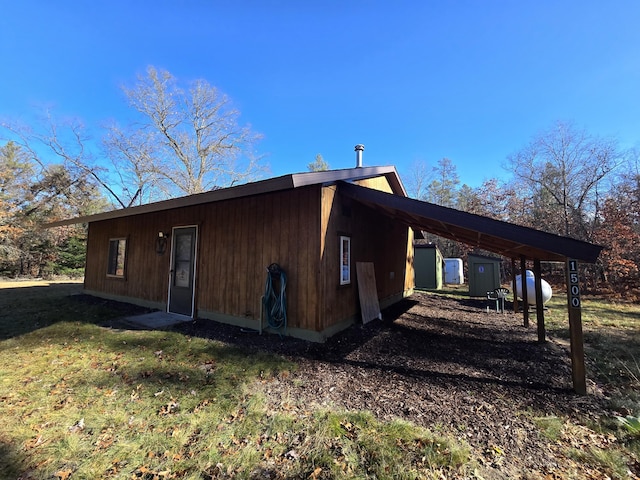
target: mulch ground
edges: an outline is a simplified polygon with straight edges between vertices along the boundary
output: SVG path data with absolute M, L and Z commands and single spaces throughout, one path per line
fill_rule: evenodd
M 383 312 L 384 320 L 352 327 L 320 345 L 290 338 L 258 334 L 204 320 L 180 325 L 176 329 L 190 335 L 204 336 L 249 348 L 274 352 L 296 362 L 298 369 L 266 384 L 264 392 L 274 405 L 281 405 L 283 397 L 295 399 L 300 406 L 369 411 L 381 419 L 402 418 L 426 427 L 435 432 L 452 436 L 469 444 L 484 478 L 563 478 L 568 471 L 579 477 L 604 478 L 601 474 L 563 455 L 567 448 L 604 447 L 614 440 L 581 426 L 606 414 L 602 397 L 593 383 L 589 382 L 590 396 L 573 394 L 568 347 L 561 342 L 538 343 L 534 317 L 531 328 L 523 328 L 521 315 L 487 312 L 485 300 L 457 299 L 436 294 L 418 293 Z M 559 441 L 542 436 L 534 418 L 568 416 L 572 421 Z

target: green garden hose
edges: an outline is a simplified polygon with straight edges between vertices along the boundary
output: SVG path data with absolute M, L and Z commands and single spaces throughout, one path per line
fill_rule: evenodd
M 278 331 L 282 330 L 286 333 L 287 322 L 286 301 L 286 287 L 287 277 L 285 272 L 278 264 L 274 263 L 267 268 L 267 277 L 265 287 L 265 293 L 263 297 L 263 303 L 264 309 L 267 319 L 267 323 L 269 327 Z

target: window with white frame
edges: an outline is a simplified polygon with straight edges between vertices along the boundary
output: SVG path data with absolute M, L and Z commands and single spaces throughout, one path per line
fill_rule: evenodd
M 346 285 L 351 283 L 351 255 L 350 250 L 351 242 L 351 238 L 347 236 L 340 236 L 340 285 Z
M 125 275 L 126 242 L 126 238 L 115 238 L 109 240 L 109 248 L 108 261 L 107 276 L 124 277 Z

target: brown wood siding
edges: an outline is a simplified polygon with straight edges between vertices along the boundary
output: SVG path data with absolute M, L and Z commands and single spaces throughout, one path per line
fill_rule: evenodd
M 339 265 L 339 235 L 346 235 L 351 236 L 352 232 L 348 219 L 341 218 L 343 214 L 335 186 L 330 186 L 322 189 L 322 224 L 321 229 L 322 233 L 321 270 L 321 295 L 322 303 L 320 307 L 321 316 L 319 330 L 323 330 L 354 314 L 353 307 L 357 298 L 354 281 L 347 285 L 340 285 L 339 279 L 340 272 Z M 355 264 L 352 264 L 352 276 L 355 276 Z
M 415 254 L 413 245 L 414 241 L 414 232 L 412 228 L 407 228 L 407 233 L 406 258 L 405 267 L 404 290 L 406 292 L 411 292 L 415 287 L 415 279 L 414 258 L 414 254 Z
M 278 263 L 288 275 L 287 293 L 289 326 L 298 328 L 316 330 L 319 322 L 317 301 L 320 241 L 320 186 L 310 186 L 291 190 L 164 211 L 91 223 L 89 227 L 89 256 L 87 260 L 85 288 L 113 295 L 138 298 L 149 301 L 166 303 L 167 297 L 170 249 L 162 256 L 155 253 L 155 241 L 159 231 L 170 232 L 173 226 L 198 225 L 197 293 L 196 304 L 198 309 L 239 317 L 258 319 L 260 314 L 260 298 L 264 292 L 266 269 L 271 263 Z M 123 237 L 128 239 L 125 280 L 106 277 L 109 238 Z
M 372 209 L 359 204 L 355 204 L 353 210 L 355 228 L 358 233 L 352 244 L 353 254 L 353 261 L 370 262 L 374 263 L 378 297 L 381 301 L 387 298 L 403 293 L 405 284 L 405 273 L 407 258 L 408 228 L 399 222 Z
M 321 249 L 322 255 L 321 266 L 323 274 L 322 280 L 321 299 L 322 324 L 320 330 L 357 316 L 359 311 L 355 262 L 373 262 L 375 271 L 378 296 L 381 300 L 402 294 L 413 286 L 413 273 L 412 260 L 409 256 L 412 251 L 412 235 L 409 228 L 399 222 L 368 207 L 339 196 L 334 186 L 323 188 L 321 209 L 322 229 Z M 340 235 L 351 236 L 351 285 L 341 286 L 339 280 L 339 239 Z M 385 177 L 366 180 L 368 188 L 390 189 Z
M 88 251 L 85 278 L 85 288 L 106 293 L 111 295 L 130 296 L 156 302 L 166 301 L 169 264 L 169 253 L 162 256 L 157 255 L 155 251 L 155 243 L 159 230 L 170 231 L 165 225 L 159 226 L 154 224 L 153 220 L 145 216 L 131 218 L 125 218 L 93 223 L 89 224 Z M 106 277 L 107 269 L 109 238 L 127 238 L 125 268 L 125 278 Z
M 319 332 L 357 316 L 359 312 L 355 264 L 361 261 L 374 263 L 378 295 L 380 300 L 400 295 L 413 287 L 412 234 L 408 228 L 371 208 L 339 196 L 335 186 L 322 187 L 315 185 L 289 190 L 90 223 L 85 288 L 116 296 L 131 297 L 166 305 L 171 245 L 164 255 L 156 255 L 155 246 L 158 231 L 171 232 L 172 227 L 198 225 L 198 250 L 196 286 L 196 309 L 202 311 L 258 320 L 260 313 L 260 298 L 264 292 L 266 269 L 271 263 L 278 263 L 288 275 L 287 293 L 289 326 Z M 127 238 L 126 278 L 120 279 L 107 277 L 108 239 L 117 237 Z M 339 286 L 339 235 L 351 236 L 352 262 L 351 285 Z M 360 182 L 368 187 L 389 191 L 390 187 L 385 177 Z
M 413 267 L 413 230 L 404 226 L 396 221 L 390 236 L 394 237 L 386 240 L 393 242 L 393 255 L 385 255 L 385 251 L 379 252 L 382 258 L 386 258 L 381 266 L 389 274 L 389 278 L 381 279 L 386 287 L 378 291 L 383 295 L 390 296 L 399 293 L 397 289 L 400 285 L 399 281 L 402 280 L 402 292 L 410 292 L 415 286 L 415 273 Z M 376 177 L 354 182 L 361 186 L 389 193 L 394 193 L 392 188 L 385 176 Z M 404 239 L 406 239 L 406 245 L 402 246 L 398 245 Z M 391 271 L 395 276 L 395 280 L 391 281 Z M 376 281 L 379 275 L 376 271 Z
M 380 176 L 353 182 L 356 184 L 365 187 L 390 193 L 394 193 L 386 177 Z

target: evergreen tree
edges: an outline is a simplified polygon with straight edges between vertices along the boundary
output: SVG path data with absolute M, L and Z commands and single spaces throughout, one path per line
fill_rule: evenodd
M 325 171 L 329 170 L 329 165 L 324 159 L 322 155 L 318 153 L 315 158 L 314 162 L 309 163 L 307 166 L 308 170 L 312 172 Z

